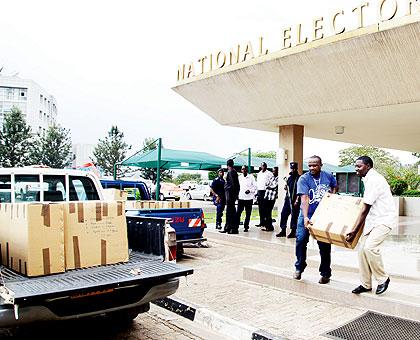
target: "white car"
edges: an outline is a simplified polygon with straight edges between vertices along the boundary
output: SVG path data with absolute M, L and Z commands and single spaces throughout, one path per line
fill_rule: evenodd
M 207 185 L 198 185 L 197 187 L 193 188 L 186 193 L 186 195 L 187 199 L 191 200 L 192 199 L 201 199 L 205 201 L 211 199 L 210 187 Z
M 190 190 L 197 187 L 198 184 L 197 181 L 185 181 L 179 185 L 180 188 L 184 190 Z

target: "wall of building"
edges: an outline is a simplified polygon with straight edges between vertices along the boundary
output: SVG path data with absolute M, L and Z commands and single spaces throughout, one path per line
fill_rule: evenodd
M 9 112 L 14 105 L 21 110 L 25 117 L 27 122 L 32 127 L 32 132 L 37 133 L 44 131 L 50 126 L 57 122 L 57 104 L 55 98 L 34 81 L 20 78 L 16 76 L 4 76 L 0 75 L 0 124 L 3 120 L 4 114 Z

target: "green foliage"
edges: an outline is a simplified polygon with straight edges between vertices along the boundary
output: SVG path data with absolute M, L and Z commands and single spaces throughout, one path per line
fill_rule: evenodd
M 197 181 L 197 184 L 201 179 L 201 175 L 199 174 L 181 173 L 175 178 L 174 182 L 176 185 L 180 185 L 182 182 L 187 181 L 193 181 L 191 180 Z
M 31 161 L 35 164 L 40 164 L 55 168 L 64 168 L 72 162 L 73 158 L 72 151 L 71 153 L 72 144 L 70 136 L 70 131 L 58 125 L 54 125 L 49 127 L 46 131 L 35 140 L 31 147 L 30 155 Z
M 152 180 L 154 184 L 155 183 L 157 178 L 157 169 L 153 168 L 142 168 L 141 167 L 140 172 L 142 178 Z M 143 146 L 142 153 L 156 149 L 158 148 L 157 140 L 151 137 L 146 137 L 143 142 Z M 173 174 L 171 170 L 167 170 L 161 169 L 160 176 L 160 181 L 162 182 L 169 181 L 169 183 L 172 179 Z M 162 149 L 164 148 L 162 143 Z
M 218 173 L 217 171 L 209 171 L 208 174 L 208 179 L 210 180 L 214 180 L 216 177 L 217 179 Z
M 103 170 L 105 175 L 113 175 L 114 168 L 114 164 L 123 161 L 126 157 L 127 152 L 131 147 L 124 140 L 124 134 L 119 130 L 117 126 L 112 126 L 107 135 L 104 139 L 99 139 L 98 143 L 95 147 L 93 153 L 95 160 L 96 164 Z M 124 170 L 119 167 L 117 169 L 117 177 L 120 177 L 128 171 Z
M 339 153 L 340 166 L 353 165 L 358 157 L 363 156 L 368 156 L 372 158 L 374 164 L 374 168 L 380 173 L 386 177 L 388 181 L 389 181 L 396 176 L 395 172 L 398 172 L 401 166 L 400 162 L 393 155 L 386 151 L 382 149 L 376 147 L 370 146 L 356 145 L 340 150 Z
M 27 124 L 23 115 L 19 108 L 13 107 L 10 113 L 5 114 L 2 128 L 0 132 L 0 165 L 3 167 L 14 167 L 30 165 L 29 151 L 31 143 L 31 129 Z
M 256 151 L 251 151 L 252 158 L 253 157 L 266 158 L 275 159 L 276 157 L 276 152 L 274 151 L 263 151 L 260 150 Z M 244 151 L 239 154 L 243 156 L 248 156 L 248 152 L 246 151 Z
M 390 189 L 391 187 L 391 192 L 395 195 L 399 196 L 408 189 L 408 185 L 406 181 L 404 179 L 400 178 L 394 178 L 389 181 Z
M 407 190 L 403 192 L 402 196 L 411 197 L 420 197 L 420 190 Z

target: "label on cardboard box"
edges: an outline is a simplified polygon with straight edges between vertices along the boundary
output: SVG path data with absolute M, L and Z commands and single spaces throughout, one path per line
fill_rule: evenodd
M 351 243 L 347 242 L 345 238 L 347 234 L 352 231 L 355 225 L 363 207 L 363 203 L 362 199 L 358 197 L 344 196 L 327 193 L 323 197 L 311 219 L 312 225 L 309 225 L 309 230 L 311 234 L 316 240 L 347 248 L 354 249 L 361 235 L 363 228 L 361 228 L 354 239 Z
M 51 203 L 4 203 L 0 205 L 0 245 L 1 263 L 7 267 L 28 276 L 37 276 L 50 274 L 64 272 L 64 235 L 63 204 Z
M 66 269 L 82 268 L 128 261 L 128 247 L 127 230 L 124 205 L 124 201 L 83 201 L 85 202 L 64 203 L 65 249 Z

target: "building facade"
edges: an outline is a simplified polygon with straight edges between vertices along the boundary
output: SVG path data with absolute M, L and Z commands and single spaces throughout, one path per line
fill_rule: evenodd
M 4 76 L 0 74 L 0 124 L 2 124 L 5 114 L 9 113 L 13 107 L 19 108 L 22 112 L 29 126 L 31 126 L 33 133 L 40 133 L 44 131 L 50 126 L 57 122 L 57 104 L 55 98 L 34 81 L 20 78 L 16 76 Z

